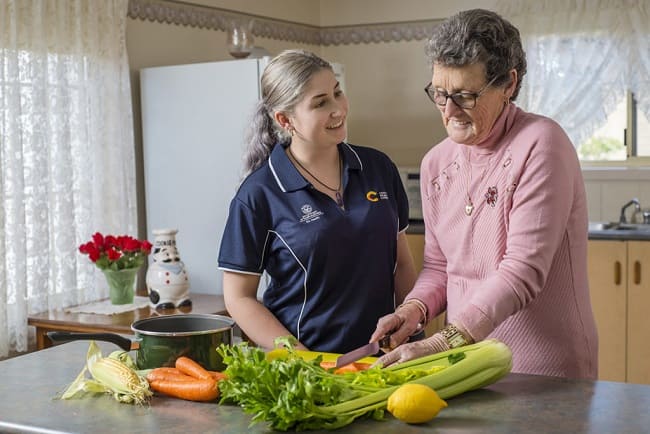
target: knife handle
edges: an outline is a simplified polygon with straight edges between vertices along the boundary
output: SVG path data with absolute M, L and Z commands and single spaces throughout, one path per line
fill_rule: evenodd
M 392 350 L 390 343 L 390 335 L 384 335 L 378 342 L 379 346 L 384 352 L 388 352 Z

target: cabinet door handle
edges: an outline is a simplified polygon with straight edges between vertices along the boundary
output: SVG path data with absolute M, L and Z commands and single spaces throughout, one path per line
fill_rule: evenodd
M 639 285 L 641 282 L 641 264 L 638 260 L 634 262 L 633 273 L 634 274 L 633 279 L 635 285 Z
M 615 261 L 614 266 L 614 281 L 615 285 L 620 285 L 621 283 L 621 269 L 622 269 L 620 261 Z

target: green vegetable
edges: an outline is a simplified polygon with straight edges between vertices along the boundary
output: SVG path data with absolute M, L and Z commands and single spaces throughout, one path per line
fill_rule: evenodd
M 303 360 L 293 350 L 293 340 L 275 341 L 288 347 L 287 358 L 267 360 L 264 352 L 245 343 L 233 346 L 222 345 L 217 349 L 227 367 L 225 371 L 228 377 L 220 383 L 221 403 L 238 403 L 246 413 L 254 414 L 252 422 L 269 421 L 273 429 L 284 430 L 335 429 L 349 424 L 357 418 L 364 416 L 382 419 L 388 398 L 400 385 L 407 383 L 425 384 L 435 390 L 441 398 L 448 399 L 461 393 L 491 384 L 507 374 L 511 367 L 511 353 L 506 345 L 494 339 L 417 359 L 383 369 L 377 367 L 355 373 L 337 375 L 320 368 L 320 357 L 310 361 Z

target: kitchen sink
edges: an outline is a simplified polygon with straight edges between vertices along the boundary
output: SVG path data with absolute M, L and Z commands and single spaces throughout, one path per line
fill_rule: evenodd
M 650 231 L 650 224 L 646 224 L 638 223 L 640 224 L 632 223 L 619 223 L 613 228 L 616 230 L 623 230 L 644 231 Z
M 636 223 L 630 223 L 608 222 L 589 222 L 589 231 L 601 231 L 605 230 L 610 231 L 646 231 L 650 232 L 650 224 Z

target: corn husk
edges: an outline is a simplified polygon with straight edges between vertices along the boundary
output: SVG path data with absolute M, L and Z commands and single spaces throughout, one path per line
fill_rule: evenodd
M 136 370 L 129 366 L 128 361 L 123 361 L 125 355 L 130 359 L 127 353 L 121 354 L 114 352 L 108 357 L 103 357 L 100 349 L 95 342 L 91 341 L 88 349 L 86 363 L 77 377 L 60 396 L 61 399 L 76 399 L 99 394 L 109 394 L 119 402 L 125 403 L 140 404 L 145 404 L 153 394 L 145 377 L 140 376 Z M 85 375 L 90 373 L 90 379 Z M 131 365 L 135 365 L 131 358 Z
M 119 361 L 123 363 L 127 366 L 134 370 L 137 370 L 137 366 L 127 351 L 121 350 L 117 350 L 112 352 L 108 355 L 108 358 L 114 359 Z

